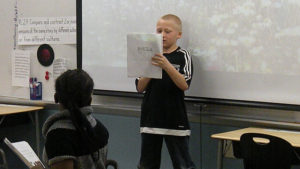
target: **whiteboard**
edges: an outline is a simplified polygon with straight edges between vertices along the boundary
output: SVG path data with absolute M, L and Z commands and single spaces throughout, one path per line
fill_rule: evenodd
M 151 33 L 155 32 L 155 25 L 160 16 L 170 13 L 178 15 L 183 23 L 183 36 L 178 44 L 182 47 L 188 49 L 192 56 L 194 67 L 194 73 L 192 83 L 186 94 L 188 96 L 265 102 L 295 104 L 300 104 L 300 25 L 300 1 L 292 0 L 278 0 L 274 1 L 268 0 L 192 0 L 130 0 L 120 1 L 98 0 L 82 1 L 82 67 L 89 72 L 94 79 L 96 89 L 105 90 L 136 92 L 134 78 L 127 78 L 126 65 L 126 34 L 133 32 Z
M 53 17 L 76 16 L 76 1 L 70 0 L 53 0 L 49 1 L 45 0 L 0 0 L 0 9 L 1 13 L 0 18 L 1 25 L 0 30 L 0 65 L 0 76 L 1 80 L 0 91 L 0 96 L 4 96 L 20 98 L 29 99 L 29 87 L 13 87 L 12 84 L 11 54 L 13 49 L 22 49 L 31 51 L 30 76 L 33 77 L 37 77 L 37 80 L 42 82 L 43 86 L 43 100 L 53 100 L 54 88 L 54 79 L 50 73 L 50 80 L 45 80 L 45 72 L 47 71 L 52 72 L 52 66 L 46 67 L 40 65 L 37 59 L 37 50 L 40 45 L 18 46 L 16 43 L 15 37 L 17 36 L 16 29 L 17 19 L 21 17 Z M 69 68 L 76 68 L 77 58 L 76 45 L 49 45 L 54 49 L 55 58 L 66 58 L 69 62 Z

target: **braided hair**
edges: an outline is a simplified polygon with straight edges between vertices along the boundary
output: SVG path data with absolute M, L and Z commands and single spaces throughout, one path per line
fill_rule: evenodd
M 68 70 L 61 75 L 56 79 L 55 86 L 55 103 L 59 102 L 65 109 L 69 110 L 71 120 L 76 129 L 79 133 L 82 140 L 87 145 L 91 145 L 86 148 L 90 149 L 93 144 L 93 137 L 95 134 L 93 129 L 90 123 L 86 117 L 81 111 L 80 108 L 85 106 L 89 106 L 91 104 L 93 87 L 94 87 L 94 83 L 91 77 L 83 70 L 79 69 L 73 70 Z

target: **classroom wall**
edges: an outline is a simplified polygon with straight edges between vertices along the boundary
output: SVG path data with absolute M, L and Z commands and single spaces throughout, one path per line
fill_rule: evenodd
M 76 1 L 72 0 L 66 0 L 62 1 L 58 0 L 53 0 L 49 1 L 45 0 L 28 0 L 24 1 L 20 0 L 0 0 L 0 9 L 1 13 L 0 17 L 0 21 L 2 25 L 0 28 L 0 52 L 0 61 L 1 65 L 0 67 L 1 81 L 0 96 L 4 96 L 29 99 L 29 87 L 12 86 L 12 77 L 13 73 L 12 64 L 12 53 L 14 49 L 19 50 L 25 50 L 30 52 L 30 77 L 37 77 L 38 82 L 42 82 L 43 100 L 53 100 L 54 86 L 54 76 L 53 65 L 48 66 L 44 66 L 39 63 L 37 57 L 37 50 L 41 44 L 30 45 L 19 45 L 17 40 L 18 36 L 18 19 L 23 17 L 28 18 L 38 17 L 47 18 L 55 17 L 55 18 L 76 16 Z M 74 42 L 71 44 L 57 44 L 52 42 L 48 42 L 53 49 L 55 59 L 60 58 L 66 58 L 68 63 L 67 68 L 76 68 L 77 58 L 76 49 L 76 45 Z M 45 80 L 46 70 L 51 74 L 49 80 Z

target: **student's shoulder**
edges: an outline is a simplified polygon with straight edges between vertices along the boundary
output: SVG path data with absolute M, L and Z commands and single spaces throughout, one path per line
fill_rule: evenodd
M 186 49 L 179 46 L 178 46 L 177 50 L 176 48 L 177 52 L 188 52 Z
M 191 60 L 191 56 L 189 52 L 188 51 L 188 50 L 178 47 L 176 51 L 176 54 L 177 56 L 180 60 L 189 61 Z
M 176 49 L 176 53 L 180 55 L 185 56 L 185 55 L 190 56 L 189 52 L 187 52 L 189 51 L 183 48 L 179 47 Z

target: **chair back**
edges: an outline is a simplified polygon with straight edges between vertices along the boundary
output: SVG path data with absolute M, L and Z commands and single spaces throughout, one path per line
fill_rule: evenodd
M 291 144 L 285 140 L 281 138 L 269 135 L 256 133 L 246 133 L 241 136 L 240 140 L 241 154 L 243 160 L 245 169 L 290 169 L 292 164 L 292 159 L 294 158 L 295 154 L 294 150 Z M 258 143 L 254 141 L 254 138 L 259 138 L 268 140 L 268 143 Z

